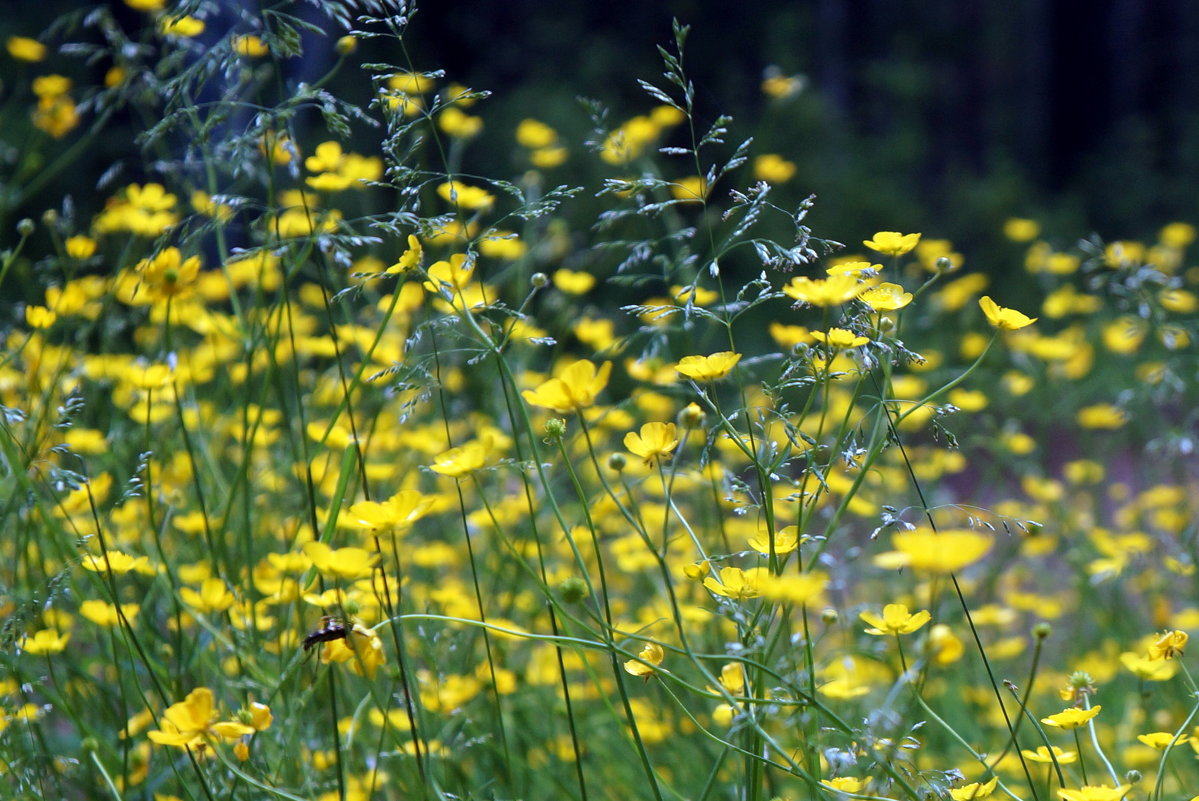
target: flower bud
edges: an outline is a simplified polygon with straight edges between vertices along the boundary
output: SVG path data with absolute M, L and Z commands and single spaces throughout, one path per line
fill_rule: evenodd
M 608 467 L 612 470 L 619 473 L 627 466 L 627 459 L 623 453 L 615 452 L 608 457 Z
M 582 579 L 576 576 L 565 578 L 559 585 L 559 593 L 563 601 L 570 603 L 577 603 L 583 600 L 588 594 L 588 590 L 586 582 Z
M 1039 622 L 1032 628 L 1032 633 L 1035 638 L 1039 640 L 1043 640 L 1050 636 L 1052 629 L 1051 625 L 1046 622 Z
M 821 611 L 821 620 L 826 625 L 832 625 L 838 622 L 839 618 L 839 613 L 834 609 L 830 607 L 827 607 Z
M 17 223 L 16 227 L 17 233 L 23 237 L 31 235 L 35 229 L 35 224 L 33 220 L 29 218 L 23 218 Z
M 357 47 L 357 39 L 351 35 L 346 35 L 341 37 L 336 41 L 335 48 L 336 52 L 340 55 L 347 55 L 354 52 Z
M 530 284 L 536 289 L 541 289 L 548 285 L 550 279 L 544 272 L 535 272 L 530 277 Z
M 566 420 L 559 418 L 551 418 L 545 422 L 543 430 L 546 436 L 547 441 L 558 441 L 564 436 L 566 429 Z
M 1139 770 L 1131 769 L 1126 772 L 1124 777 L 1125 783 L 1132 785 L 1139 783 L 1143 779 L 1143 775 Z
M 685 429 L 689 430 L 699 428 L 703 426 L 705 418 L 703 410 L 696 403 L 691 402 L 678 413 L 677 420 L 678 425 Z

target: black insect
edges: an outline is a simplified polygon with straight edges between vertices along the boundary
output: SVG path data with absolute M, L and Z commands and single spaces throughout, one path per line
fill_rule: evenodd
M 330 616 L 323 616 L 322 621 L 322 627 L 306 635 L 302 644 L 303 650 L 307 651 L 318 643 L 323 643 L 346 638 L 348 634 L 348 630 L 342 622 Z

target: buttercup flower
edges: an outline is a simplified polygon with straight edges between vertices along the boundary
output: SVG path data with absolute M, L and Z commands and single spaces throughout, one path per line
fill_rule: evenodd
M 1075 729 L 1084 725 L 1097 716 L 1101 709 L 1102 705 L 1097 705 L 1088 709 L 1073 707 L 1065 709 L 1061 712 L 1041 719 L 1041 723 L 1058 729 Z
M 994 327 L 1001 330 L 1017 330 L 1029 326 L 1039 318 L 1030 318 L 1016 310 L 999 306 L 988 296 L 983 296 L 979 301 L 980 307 L 983 311 L 989 323 Z
M 1154 660 L 1166 660 L 1182 655 L 1188 640 L 1188 634 L 1180 629 L 1163 633 L 1149 649 L 1149 657 Z
M 697 381 L 712 381 L 722 379 L 728 375 L 741 358 L 740 354 L 729 351 L 716 353 L 706 356 L 687 356 L 680 360 L 675 369 L 679 374 Z
M 859 281 L 856 275 L 849 273 L 841 273 L 822 279 L 812 279 L 805 277 L 795 277 L 781 290 L 788 296 L 800 302 L 819 307 L 827 307 L 842 304 L 854 299 L 867 289 L 868 285 Z
M 1098 786 L 1084 786 L 1077 790 L 1058 789 L 1058 797 L 1064 801 L 1120 801 L 1128 792 L 1131 786 L 1123 785 L 1113 788 L 1106 785 Z
M 648 679 L 656 672 L 656 667 L 662 664 L 665 654 L 664 649 L 658 644 L 654 642 L 647 642 L 638 654 L 640 660 L 650 663 L 649 665 L 637 660 L 629 660 L 624 663 L 624 670 L 632 675 Z
M 915 632 L 925 625 L 931 618 L 931 614 L 925 609 L 911 614 L 905 604 L 887 604 L 884 608 L 881 616 L 865 610 L 859 614 L 860 618 L 872 627 L 865 629 L 865 633 L 878 636 L 887 635 L 901 635 Z
M 875 234 L 872 239 L 863 241 L 863 245 L 884 255 L 899 256 L 905 255 L 915 248 L 921 237 L 921 233 L 905 234 L 888 231 L 883 231 Z
M 593 363 L 587 360 L 579 360 L 570 365 L 556 377 L 552 378 L 533 389 L 523 391 L 522 396 L 529 404 L 550 409 L 562 414 L 586 408 L 594 404 L 596 397 L 606 387 L 612 366 L 612 362 L 605 362 L 597 369 Z
M 886 568 L 911 567 L 915 571 L 941 574 L 955 572 L 980 560 L 991 548 L 991 538 L 971 529 L 935 531 L 928 528 L 918 528 L 914 530 L 895 533 L 892 540 L 896 550 L 878 555 L 874 560 L 876 565 Z
M 670 458 L 679 441 L 675 423 L 650 422 L 643 425 L 639 433 L 629 432 L 624 438 L 625 447 L 633 454 L 643 459 L 646 467 Z

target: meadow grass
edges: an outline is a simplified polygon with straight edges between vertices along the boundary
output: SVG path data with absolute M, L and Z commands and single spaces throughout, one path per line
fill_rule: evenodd
M 8 174 L 0 285 L 8 302 L 0 362 L 0 610 L 0 797 L 19 799 L 789 799 L 1191 799 L 1199 797 L 1199 695 L 1188 668 L 1187 632 L 1199 628 L 1195 567 L 1196 296 L 1191 224 L 1167 223 L 1154 242 L 1084 240 L 1066 248 L 1029 219 L 1009 219 L 1003 272 L 979 272 L 950 242 L 913 232 L 814 232 L 784 145 L 739 136 L 740 123 L 696 106 L 684 59 L 687 28 L 677 25 L 640 113 L 614 124 L 600 102 L 586 101 L 594 135 L 574 142 L 532 116 L 510 132 L 486 127 L 488 96 L 406 57 L 411 8 L 383 2 L 299 4 L 232 10 L 226 3 L 125 0 L 142 18 L 134 28 L 104 5 L 63 19 L 40 38 L 10 38 L 7 58 L 23 70 L 2 111 L 25 141 Z M 31 219 L 11 220 L 123 120 L 138 120 L 137 182 L 111 171 L 94 202 L 84 188 Z M 511 137 L 515 166 L 472 167 L 471 148 L 486 137 Z M 784 110 L 803 82 L 775 74 L 761 90 Z M 297 78 L 300 59 L 328 65 L 327 74 Z M 363 63 L 363 52 L 390 52 L 395 63 Z

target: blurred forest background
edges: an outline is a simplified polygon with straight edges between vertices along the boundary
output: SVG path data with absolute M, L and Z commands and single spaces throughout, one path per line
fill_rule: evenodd
M 362 58 L 446 71 L 446 79 L 495 93 L 477 110 L 487 127 L 470 147 L 466 168 L 508 178 L 524 169 L 510 134 L 523 117 L 536 117 L 556 127 L 572 147 L 572 161 L 549 181 L 597 186 L 605 167 L 582 146 L 593 128 L 579 97 L 595 98 L 610 108 L 610 127 L 655 104 L 636 84 L 637 77 L 662 83 L 657 46 L 670 44 L 672 17 L 692 26 L 684 64 L 698 92 L 697 110 L 702 123 L 724 112 L 736 117 L 729 145 L 754 135 L 756 152 L 776 152 L 799 167 L 777 199 L 782 206 L 817 193 L 818 207 L 809 220 L 820 235 L 851 241 L 876 230 L 915 230 L 950 239 L 982 269 L 998 269 L 972 256 L 1002 248 L 1001 222 L 1010 216 L 1037 218 L 1058 248 L 1094 231 L 1107 239 L 1150 237 L 1166 221 L 1199 219 L 1199 4 L 1189 0 L 1096 0 L 1084 4 L 1051 0 L 895 2 L 891 0 L 751 0 L 736 7 L 716 0 L 672 0 L 656 3 L 546 2 L 542 0 L 429 0 L 419 7 L 405 41 L 408 53 L 375 52 L 364 42 Z M 0 243 L 12 239 L 11 220 L 38 215 L 66 192 L 84 206 L 102 174 L 129 158 L 134 120 L 123 131 L 120 120 L 84 164 L 50 184 L 10 217 Z M 54 20 L 89 4 L 53 0 L 10 4 L 0 34 L 35 36 Z M 760 91 L 764 71 L 771 68 L 806 78 L 805 91 L 787 101 L 772 100 Z M 294 81 L 321 75 L 335 57 L 329 40 L 314 40 L 293 70 Z M 341 97 L 367 102 L 370 84 L 362 72 L 347 68 L 329 88 Z M 107 65 L 74 64 L 77 85 L 95 84 Z M 21 66 L 7 58 L 0 73 L 7 96 L 22 79 Z M 151 19 L 114 1 L 119 17 L 131 30 Z M 333 30 L 316 3 L 296 5 L 312 21 Z M 126 174 L 117 181 L 154 180 L 152 175 Z M 209 34 L 220 35 L 220 21 L 209 18 Z M 314 142 L 329 136 L 315 127 L 309 133 Z M 378 136 L 362 130 L 361 147 Z M 12 146 L 3 160 L 19 158 Z

